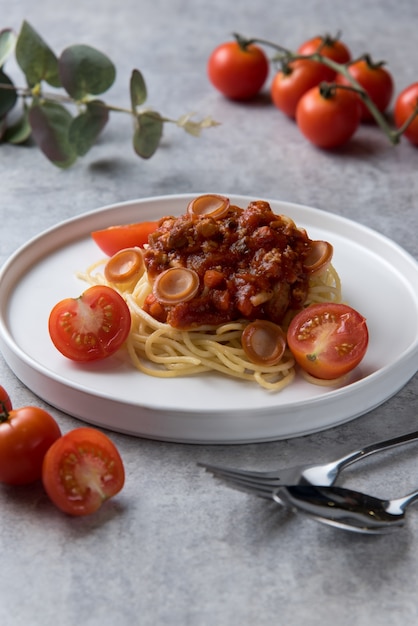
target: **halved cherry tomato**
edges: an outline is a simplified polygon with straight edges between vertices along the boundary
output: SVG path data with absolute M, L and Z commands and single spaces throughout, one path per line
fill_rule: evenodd
M 418 110 L 418 81 L 406 87 L 398 96 L 395 105 L 394 115 L 396 127 L 399 128 L 407 121 L 414 112 Z M 418 145 L 418 114 L 407 127 L 403 134 L 413 145 Z
M 365 90 L 380 112 L 384 112 L 387 108 L 391 100 L 394 89 L 394 85 L 392 77 L 388 70 L 380 63 L 376 64 L 372 63 L 371 60 L 366 58 L 358 61 L 348 66 L 348 71 L 360 85 Z M 359 99 L 362 112 L 362 121 L 372 121 L 374 118 L 368 107 L 367 107 L 359 95 Z M 338 75 L 336 79 L 337 83 L 347 85 L 351 85 L 349 79 L 342 75 Z
M 91 235 L 93 239 L 103 252 L 109 256 L 113 256 L 117 252 L 125 248 L 143 247 L 148 241 L 148 235 L 155 231 L 158 226 L 158 221 L 146 221 L 139 223 L 134 223 L 126 225 L 117 225 L 104 229 L 92 232 Z
M 12 409 L 12 403 L 8 393 L 7 392 L 4 388 L 4 387 L 0 386 L 0 413 L 2 410 L 11 411 Z
M 368 331 L 365 318 L 358 312 L 345 304 L 327 303 L 320 303 L 308 307 L 297 314 L 291 322 L 288 329 L 287 338 L 288 345 L 297 363 L 309 374 L 320 379 L 332 380 L 344 375 L 358 365 L 365 355 L 368 344 Z
M 358 128 L 361 117 L 361 109 L 357 94 L 342 87 L 335 87 L 326 85 L 322 84 L 313 88 L 303 95 L 298 104 L 296 112 L 297 125 L 304 136 L 315 145 L 324 149 L 331 149 L 341 146 L 349 140 Z
M 337 37 L 334 38 L 328 35 L 323 36 L 316 36 L 303 43 L 298 49 L 298 53 L 304 55 L 310 55 L 317 52 L 326 57 L 340 64 L 347 63 L 351 58 L 351 53 L 347 46 Z M 336 71 L 324 65 L 326 72 L 326 78 L 323 79 L 330 82 L 336 77 Z
M 123 462 L 115 445 L 105 434 L 92 428 L 82 427 L 73 430 L 64 435 L 51 446 L 44 458 L 42 470 L 42 479 L 45 490 L 52 501 L 59 509 L 68 514 L 75 516 L 81 516 L 90 514 L 98 510 L 105 501 L 118 493 L 124 487 L 125 475 Z
M 251 44 L 243 48 L 236 40 L 220 44 L 211 54 L 208 61 L 207 70 L 209 79 L 215 88 L 228 98 L 235 100 L 248 100 L 255 96 L 265 83 L 269 70 L 269 64 L 265 54 L 259 46 Z
M 131 317 L 129 309 L 125 301 L 119 293 L 110 287 L 102 285 L 97 285 L 89 288 L 79 298 L 67 298 L 57 303 L 52 309 L 49 319 L 49 331 L 51 339 L 57 349 L 67 358 L 77 361 L 92 361 L 107 357 L 115 353 L 122 345 L 128 336 L 131 325 Z
M 31 483 L 41 478 L 43 461 L 45 454 L 49 448 L 61 435 L 60 428 L 52 416 L 43 409 L 31 406 L 9 410 L 3 409 L 0 413 L 0 482 L 12 485 L 21 485 Z

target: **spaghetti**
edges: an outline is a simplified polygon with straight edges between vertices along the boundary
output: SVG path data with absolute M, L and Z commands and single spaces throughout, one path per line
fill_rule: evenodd
M 185 218 L 162 218 L 157 234 L 150 236 L 149 245 L 144 253 L 145 266 L 140 276 L 123 283 L 106 274 L 107 259 L 96 262 L 78 277 L 91 284 L 105 284 L 117 290 L 127 302 L 132 316 L 131 331 L 127 341 L 127 350 L 134 366 L 146 375 L 168 378 L 193 375 L 213 371 L 242 380 L 255 382 L 267 390 L 278 391 L 290 384 L 295 376 L 295 361 L 287 346 L 278 363 L 271 365 L 251 360 L 241 342 L 243 330 L 258 317 L 268 319 L 268 303 L 277 279 L 273 277 L 270 285 L 263 276 L 255 282 L 256 270 L 248 276 L 250 287 L 243 285 L 249 299 L 244 301 L 234 284 L 241 288 L 245 273 L 241 265 L 237 268 L 232 266 L 231 257 L 222 250 L 226 262 L 222 265 L 218 249 L 208 244 L 208 237 L 196 247 L 196 221 L 200 229 L 205 224 L 231 219 L 231 215 L 248 218 L 244 210 L 233 207 L 215 220 L 207 214 L 192 217 L 193 237 L 189 237 L 190 256 L 186 254 L 185 245 L 176 248 L 173 244 L 173 228 L 182 233 L 182 242 L 190 232 L 185 230 Z M 269 309 L 281 318 L 272 320 L 285 331 L 297 309 L 313 303 L 341 301 L 341 286 L 337 272 L 329 261 L 309 275 L 305 268 L 294 278 L 295 268 L 301 268 L 313 247 L 305 232 L 296 228 L 291 220 L 270 214 L 268 225 L 280 223 L 280 242 L 286 229 L 287 235 L 281 252 L 271 242 L 262 255 L 260 251 L 260 228 L 264 239 L 268 238 L 265 223 L 251 226 L 253 239 L 258 242 L 254 249 L 258 259 L 275 258 L 277 263 L 283 265 L 283 250 L 288 254 L 290 240 L 299 250 L 298 254 L 292 252 L 295 262 L 286 268 L 287 276 L 292 275 L 292 284 L 282 279 L 286 287 L 286 307 L 281 292 L 280 313 L 277 305 Z M 202 289 L 187 302 L 180 302 L 180 313 L 173 314 L 175 306 L 155 300 L 155 279 L 169 267 L 192 267 L 195 272 L 202 264 L 205 268 L 198 273 Z M 207 297 L 214 288 L 204 284 L 209 270 L 226 279 L 215 287 L 222 292 L 215 300 Z M 225 243 L 229 250 L 234 244 L 238 249 L 241 240 L 234 230 L 234 238 Z M 206 255 L 204 264 L 198 255 L 205 246 L 216 256 Z M 246 319 L 241 311 L 247 307 L 252 306 L 251 314 Z M 214 309 L 216 304 L 226 300 L 229 307 Z M 304 301 L 292 306 L 302 292 Z M 262 215 L 270 210 L 263 202 Z M 291 293 L 291 286 L 297 284 L 298 292 Z M 248 228 L 244 236 L 248 250 Z M 200 316 L 192 317 L 197 310 Z M 162 252 L 161 239 L 165 244 Z M 167 242 L 171 236 L 172 244 Z M 161 266 L 162 257 L 165 265 Z M 220 239 L 216 234 L 215 241 Z

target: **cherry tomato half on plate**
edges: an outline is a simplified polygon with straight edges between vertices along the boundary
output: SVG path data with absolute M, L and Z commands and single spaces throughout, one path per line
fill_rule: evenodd
M 158 221 L 146 221 L 146 222 L 127 224 L 129 225 L 117 225 L 104 229 L 91 232 L 92 238 L 102 251 L 109 256 L 112 256 L 121 250 L 126 248 L 143 247 L 148 241 L 148 235 L 155 231 L 158 226 Z
M 267 78 L 269 70 L 269 64 L 266 56 L 261 48 L 253 44 L 248 45 L 244 49 L 236 40 L 219 45 L 212 53 L 209 58 L 207 68 L 209 80 L 215 88 L 228 98 L 235 100 L 248 100 L 255 96 L 262 88 Z
M 60 510 L 71 515 L 88 515 L 98 510 L 104 502 L 121 491 L 125 482 L 125 471 L 121 457 L 115 445 L 107 435 L 93 428 L 84 427 L 72 430 L 55 442 L 49 449 L 44 459 L 42 470 L 42 480 L 45 490 L 52 501 Z
M 418 108 L 418 81 L 405 88 L 398 96 L 395 103 L 394 115 L 396 128 L 400 128 Z M 418 116 L 416 116 L 406 129 L 403 134 L 413 145 L 418 145 Z
M 129 335 L 131 324 L 131 317 L 129 309 L 125 301 L 119 293 L 110 287 L 102 285 L 98 285 L 89 288 L 77 298 L 67 298 L 57 303 L 53 308 L 49 317 L 49 333 L 52 341 L 57 349 L 66 357 L 75 361 L 92 361 L 105 358 L 115 353 L 122 345 Z
M 366 352 L 368 344 L 368 331 L 365 318 L 358 312 L 345 304 L 323 303 L 309 306 L 294 317 L 289 326 L 287 336 L 288 345 L 297 363 L 307 372 L 316 378 L 330 380 L 338 378 L 346 374 L 359 364 Z
M 30 406 L 6 410 L 5 403 L 0 415 L 0 482 L 12 485 L 18 485 L 29 484 L 41 478 L 42 472 L 42 465 L 45 454 L 49 448 L 61 435 L 60 428 L 52 416 L 41 408 Z

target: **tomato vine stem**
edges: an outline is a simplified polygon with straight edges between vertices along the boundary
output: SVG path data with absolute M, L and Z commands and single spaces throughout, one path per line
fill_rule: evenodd
M 285 66 L 294 61 L 299 60 L 309 60 L 318 62 L 332 69 L 338 74 L 343 75 L 349 82 L 351 86 L 346 86 L 335 83 L 329 83 L 330 89 L 348 88 L 358 94 L 370 112 L 377 124 L 387 137 L 391 144 L 395 145 L 399 143 L 401 137 L 410 124 L 418 116 L 418 104 L 410 116 L 400 128 L 393 128 L 385 116 L 377 107 L 367 92 L 349 72 L 350 65 L 363 59 L 373 67 L 380 67 L 384 62 L 374 63 L 371 59 L 368 53 L 361 55 L 358 59 L 349 61 L 344 64 L 339 63 L 325 56 L 318 52 L 308 55 L 298 54 L 283 46 L 265 39 L 256 37 L 246 38 L 241 35 L 234 33 L 234 36 L 242 47 L 246 47 L 252 44 L 256 44 L 272 48 L 278 53 L 271 59 L 273 63 L 278 62 Z
M 1 407 L 0 414 L 0 424 L 3 423 L 7 422 L 9 418 L 9 412 L 4 401 L 0 400 L 0 409 Z

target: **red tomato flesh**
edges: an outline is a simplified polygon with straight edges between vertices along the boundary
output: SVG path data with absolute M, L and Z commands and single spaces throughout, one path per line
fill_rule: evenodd
M 307 372 L 316 378 L 330 380 L 335 379 L 346 374 L 359 364 L 366 352 L 368 344 L 368 331 L 365 318 L 353 308 L 343 304 L 323 303 L 309 306 L 294 317 L 289 326 L 287 336 L 288 345 L 297 363 Z
M 4 411 L 0 414 L 0 482 L 12 485 L 20 485 L 29 484 L 41 478 L 43 459 L 48 449 L 61 435 L 60 428 L 52 416 L 44 410 L 38 407 L 26 406 L 8 412 Z
M 91 514 L 98 510 L 104 502 L 116 494 L 123 488 L 125 480 L 125 474 L 123 462 L 115 445 L 105 434 L 92 428 L 82 427 L 71 431 L 56 441 L 49 449 L 43 461 L 42 478 L 44 487 L 52 502 L 61 510 L 69 515 L 80 516 Z
M 113 256 L 117 252 L 126 248 L 143 247 L 148 241 L 148 235 L 155 231 L 158 226 L 158 221 L 146 221 L 146 222 L 127 224 L 129 225 L 117 225 L 104 229 L 91 232 L 92 238 L 102 251 L 109 256 Z
M 79 298 L 66 298 L 55 305 L 50 314 L 49 321 L 49 331 L 51 339 L 55 346 L 64 356 L 75 361 L 92 361 L 105 358 L 115 353 L 122 345 L 129 335 L 131 324 L 131 316 L 127 304 L 117 291 L 107 286 L 98 285 L 87 289 Z

